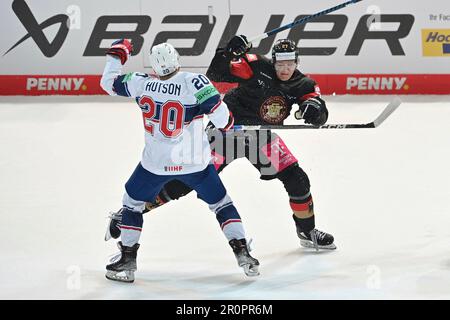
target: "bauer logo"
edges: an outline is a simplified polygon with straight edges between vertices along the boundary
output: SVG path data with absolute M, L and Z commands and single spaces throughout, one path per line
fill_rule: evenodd
M 407 77 L 375 77 L 347 77 L 346 86 L 346 90 L 354 90 L 354 89 L 362 91 L 371 90 L 387 90 L 391 91 L 392 90 L 396 91 L 403 90 L 408 90 L 410 85 L 406 84 Z
M 51 57 L 55 56 L 62 46 L 67 36 L 69 30 L 68 25 L 69 17 L 64 14 L 59 14 L 51 17 L 41 23 L 37 21 L 26 2 L 22 0 L 14 0 L 12 4 L 12 9 L 27 31 L 29 32 L 24 36 L 2 55 L 5 55 L 26 40 L 31 37 L 35 42 L 45 57 Z M 43 31 L 47 28 L 54 25 L 60 25 L 52 41 L 48 40 Z
M 84 83 L 84 78 L 60 77 L 41 77 L 37 78 L 33 77 L 28 77 L 26 84 L 26 91 L 33 91 L 35 90 L 40 91 L 76 91 L 80 90 L 82 91 L 86 91 L 87 87 Z
M 450 29 L 422 29 L 422 40 L 423 56 L 443 57 L 447 56 L 448 58 L 450 55 Z

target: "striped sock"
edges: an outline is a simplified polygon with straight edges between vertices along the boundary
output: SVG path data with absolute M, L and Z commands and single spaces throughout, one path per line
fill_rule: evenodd
M 143 220 L 142 213 L 134 211 L 124 208 L 122 213 L 121 236 L 122 245 L 130 247 L 139 242 L 139 240 L 141 233 L 143 224 Z

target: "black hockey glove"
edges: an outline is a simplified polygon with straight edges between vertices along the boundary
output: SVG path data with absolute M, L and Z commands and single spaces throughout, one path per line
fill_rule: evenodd
M 229 41 L 225 50 L 225 51 L 228 56 L 232 58 L 236 58 L 240 57 L 249 51 L 252 47 L 252 43 L 247 40 L 246 36 L 242 35 L 236 35 Z
M 328 116 L 328 111 L 326 107 L 325 103 L 322 99 L 318 98 L 311 98 L 301 103 L 299 110 L 295 112 L 294 116 L 297 120 L 304 119 L 305 123 L 311 124 L 315 126 L 319 126 L 325 124 L 327 120 Z

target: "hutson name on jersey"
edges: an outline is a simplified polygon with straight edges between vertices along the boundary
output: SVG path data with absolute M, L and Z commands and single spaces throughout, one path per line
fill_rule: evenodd
M 153 81 L 146 83 L 145 90 L 148 91 L 153 91 L 151 92 L 166 94 L 175 95 L 179 96 L 181 93 L 181 84 L 170 83 L 152 82 Z

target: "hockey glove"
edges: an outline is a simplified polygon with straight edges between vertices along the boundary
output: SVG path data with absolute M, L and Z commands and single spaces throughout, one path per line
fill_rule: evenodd
M 327 120 L 328 116 L 328 111 L 323 100 L 319 98 L 311 98 L 301 103 L 298 111 L 296 111 L 294 115 L 297 120 L 303 119 L 306 123 L 318 126 L 325 124 Z
M 107 50 L 106 54 L 118 57 L 121 61 L 121 63 L 123 66 L 130 56 L 133 50 L 133 46 L 131 42 L 129 40 L 125 39 L 121 39 L 112 43 L 111 47 Z
M 247 40 L 246 36 L 242 35 L 235 35 L 229 42 L 226 47 L 225 51 L 228 56 L 232 58 L 236 58 L 240 57 L 249 51 L 252 47 L 252 43 Z

